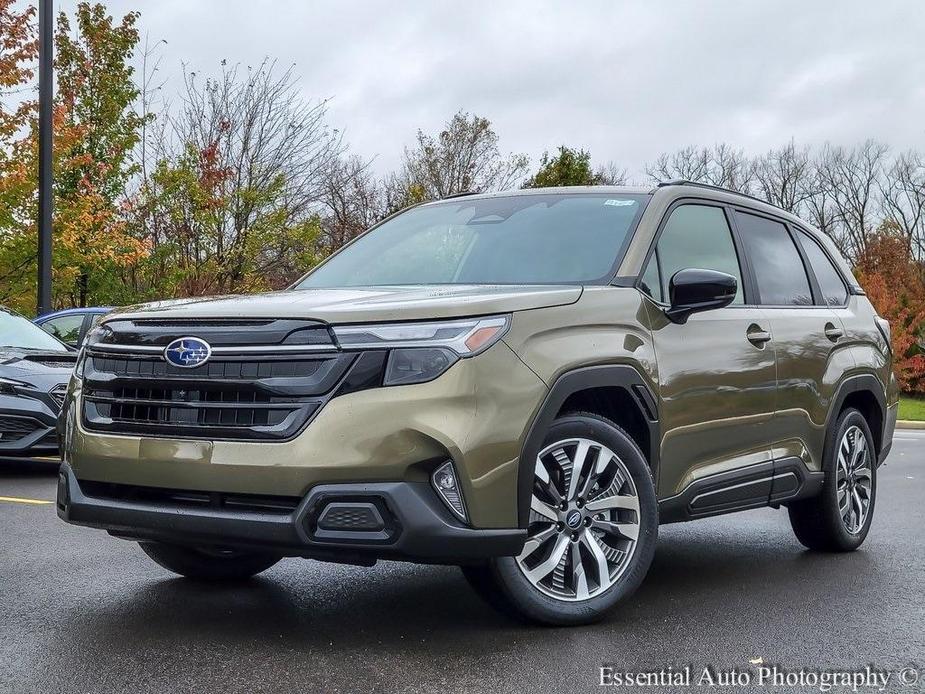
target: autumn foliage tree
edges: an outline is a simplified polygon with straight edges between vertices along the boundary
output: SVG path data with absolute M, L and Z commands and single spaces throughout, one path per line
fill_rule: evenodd
M 26 204 L 34 190 L 35 173 L 24 159 L 27 150 L 20 133 L 27 127 L 35 109 L 35 102 L 25 98 L 25 91 L 34 76 L 38 47 L 35 26 L 35 7 L 22 8 L 13 0 L 0 0 L 0 297 L 12 303 L 16 297 L 13 288 L 18 277 L 35 259 L 34 246 L 31 255 L 23 238 L 32 222 L 28 216 L 32 208 Z
M 129 60 L 138 41 L 137 14 L 131 12 L 116 24 L 103 5 L 81 2 L 77 7 L 73 25 L 65 13 L 59 14 L 55 42 L 58 91 L 52 116 L 55 142 L 53 165 L 55 206 L 53 224 L 55 303 L 60 306 L 106 303 L 119 296 L 119 274 L 113 269 L 136 263 L 148 253 L 144 243 L 130 234 L 121 209 L 126 183 L 136 170 L 132 157 L 142 120 L 130 108 L 137 95 Z M 37 158 L 37 102 L 23 99 L 14 113 L 5 113 L 0 130 L 5 157 L 0 169 L 0 206 L 4 211 L 0 224 L 0 291 L 5 302 L 27 312 L 32 309 L 36 268 Z M 34 13 L 27 11 L 16 14 L 9 3 L 0 7 L 5 52 L 0 61 L 0 82 L 9 88 L 27 89 L 35 71 L 29 64 L 34 60 Z
M 109 266 L 133 265 L 148 253 L 145 243 L 130 234 L 120 209 L 127 183 L 139 168 L 131 156 L 139 140 L 143 117 L 135 113 L 132 106 L 138 95 L 130 60 L 139 39 L 136 23 L 139 15 L 131 11 L 116 24 L 103 5 L 83 2 L 78 4 L 73 26 L 66 14 L 59 14 L 56 37 L 56 70 L 62 135 L 67 139 L 58 143 L 59 163 L 55 176 L 58 277 L 62 289 L 70 293 L 70 303 L 85 306 L 92 292 L 100 299 L 118 292 L 108 285 L 117 274 L 107 271 Z
M 925 350 L 922 345 L 925 334 L 925 267 L 915 259 L 906 236 L 895 223 L 886 222 L 879 228 L 878 233 L 869 239 L 865 251 L 860 257 L 855 270 L 858 279 L 879 314 L 890 322 L 895 374 L 904 392 L 925 395 Z

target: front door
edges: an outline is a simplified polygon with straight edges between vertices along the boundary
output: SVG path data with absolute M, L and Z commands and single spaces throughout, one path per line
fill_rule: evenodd
M 768 319 L 760 308 L 746 306 L 747 293 L 743 283 L 744 274 L 731 233 L 727 209 L 718 205 L 684 203 L 670 211 L 639 286 L 652 300 L 649 304 L 650 323 L 658 369 L 661 439 L 658 490 L 660 499 L 679 495 L 694 482 L 716 474 L 721 482 L 712 489 L 708 484 L 691 503 L 706 508 L 730 503 L 764 505 L 769 496 L 771 454 L 767 426 L 774 413 L 776 379 L 775 356 Z M 674 324 L 665 317 L 670 277 L 684 268 L 714 269 L 736 276 L 740 289 L 732 305 L 726 308 L 695 314 L 684 324 Z M 757 465 L 755 476 L 730 481 L 726 474 Z M 728 487 L 736 486 L 730 497 Z

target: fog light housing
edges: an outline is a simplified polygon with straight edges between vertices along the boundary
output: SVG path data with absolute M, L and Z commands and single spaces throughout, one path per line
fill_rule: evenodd
M 433 487 L 442 500 L 453 513 L 464 522 L 468 522 L 465 506 L 455 469 L 451 461 L 447 461 L 436 469 L 431 477 Z

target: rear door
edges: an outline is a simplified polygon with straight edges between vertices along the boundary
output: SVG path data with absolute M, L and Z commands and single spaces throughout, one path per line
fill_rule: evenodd
M 823 295 L 798 232 L 781 220 L 744 209 L 736 209 L 733 215 L 738 234 L 751 261 L 755 284 L 757 304 L 768 317 L 777 359 L 777 391 L 774 417 L 768 430 L 773 454 L 778 472 L 800 459 L 812 472 L 820 470 L 826 420 L 835 387 L 842 374 L 850 370 L 850 353 L 838 348 L 844 337 L 844 325 L 828 302 L 847 300 L 847 289 L 842 285 L 843 293 L 826 278 L 829 300 Z M 776 480 L 775 485 L 798 484 L 790 476 Z M 783 488 L 772 491 L 772 498 L 791 491 Z
M 742 280 L 747 277 L 744 257 L 738 254 L 729 222 L 729 210 L 720 204 L 683 202 L 669 210 L 641 278 L 639 289 L 652 299 L 649 313 L 658 371 L 661 440 L 658 488 L 660 498 L 676 496 L 708 476 L 724 475 L 690 502 L 690 515 L 713 513 L 720 507 L 743 507 L 766 504 L 770 488 L 771 453 L 767 427 L 774 413 L 775 361 L 767 320 L 761 309 L 750 305 L 750 289 Z M 665 317 L 670 279 L 677 271 L 687 268 L 713 269 L 734 275 L 739 282 L 739 293 L 731 306 L 691 315 L 685 324 L 675 324 Z M 754 478 L 739 476 L 745 467 L 755 470 Z

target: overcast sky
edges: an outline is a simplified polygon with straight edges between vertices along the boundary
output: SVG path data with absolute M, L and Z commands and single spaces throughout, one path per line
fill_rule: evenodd
M 850 144 L 875 136 L 896 149 L 925 148 L 925 8 L 921 0 L 757 1 L 695 2 L 590 0 L 553 2 L 394 0 L 388 2 L 264 0 L 108 0 L 114 15 L 139 9 L 141 31 L 153 41 L 164 39 L 162 71 L 168 94 L 178 86 L 182 62 L 201 74 L 218 71 L 221 59 L 254 65 L 267 56 L 295 66 L 306 99 L 330 98 L 329 122 L 344 130 L 352 151 L 375 160 L 380 172 L 395 166 L 418 128 L 434 133 L 459 108 L 489 117 L 500 137 L 502 150 L 527 153 L 535 163 L 544 150 L 563 144 L 589 149 L 596 164 L 611 160 L 635 175 L 660 152 L 686 145 L 726 141 L 751 152 L 761 152 L 794 138 L 798 144 Z M 74 0 L 58 0 L 57 8 L 72 9 Z

